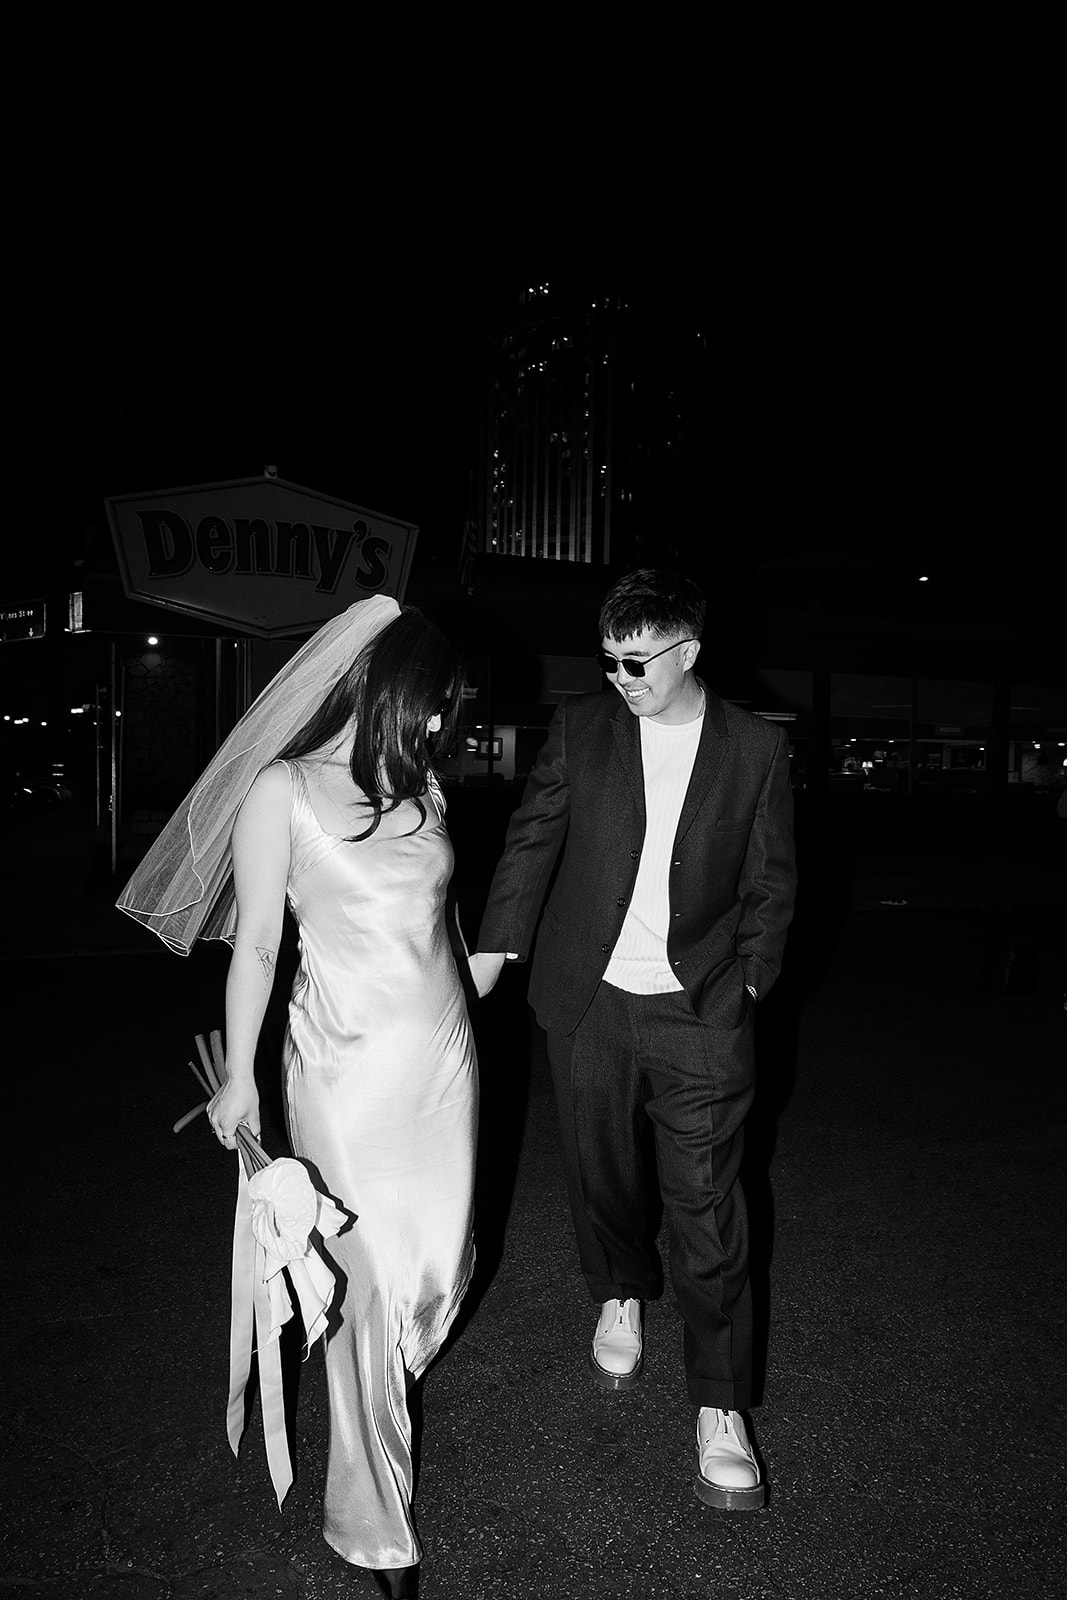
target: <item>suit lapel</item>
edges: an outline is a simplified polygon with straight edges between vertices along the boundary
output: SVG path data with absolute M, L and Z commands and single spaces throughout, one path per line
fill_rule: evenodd
M 706 704 L 701 735 L 675 838 L 675 843 L 680 843 L 698 815 L 710 792 L 726 751 L 728 738 L 725 716 L 721 699 L 705 686 Z
M 728 737 L 725 715 L 721 699 L 703 685 L 707 698 L 701 735 L 675 838 L 679 843 L 694 822 L 709 794 L 726 752 Z M 646 818 L 639 721 L 620 700 L 611 717 L 616 759 L 630 788 L 643 830 Z
M 631 789 L 642 829 L 645 824 L 645 807 L 643 773 L 640 738 L 637 720 L 620 699 L 612 714 L 611 725 L 616 758 Z

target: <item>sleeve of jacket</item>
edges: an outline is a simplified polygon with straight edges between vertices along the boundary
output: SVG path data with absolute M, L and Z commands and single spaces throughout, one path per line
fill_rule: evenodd
M 796 885 L 796 875 L 793 832 L 793 802 L 790 782 L 787 739 L 779 728 L 777 745 L 762 786 L 739 884 L 742 911 L 737 936 L 737 952 L 743 964 L 746 982 L 752 985 L 760 999 L 768 992 L 780 970 L 787 930 L 793 914 Z
M 558 706 L 527 783 L 520 806 L 510 820 L 504 851 L 493 878 L 476 945 L 482 951 L 511 951 L 524 961 L 528 957 L 548 884 L 567 832 L 570 804 L 566 748 L 566 703 Z

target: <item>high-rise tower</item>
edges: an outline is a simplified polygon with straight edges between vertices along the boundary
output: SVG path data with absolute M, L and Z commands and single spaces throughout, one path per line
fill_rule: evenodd
M 703 387 L 708 338 L 692 299 L 654 270 L 620 270 L 593 251 L 528 272 L 505 299 L 489 341 L 484 410 L 480 545 L 489 554 L 606 565 L 678 557 L 699 514 L 701 472 L 707 449 Z

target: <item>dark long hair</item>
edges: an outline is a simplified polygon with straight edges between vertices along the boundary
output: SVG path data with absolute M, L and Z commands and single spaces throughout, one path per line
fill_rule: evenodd
M 295 759 L 317 751 L 355 725 L 350 767 L 353 780 L 375 812 L 369 828 L 352 837 L 355 842 L 373 835 L 382 818 L 408 799 L 416 801 L 421 815 L 415 831 L 425 823 L 426 811 L 420 797 L 426 791 L 434 754 L 445 753 L 454 738 L 462 696 L 463 676 L 461 661 L 455 647 L 417 608 L 408 607 L 365 646 L 316 712 L 280 753 L 280 759 Z M 425 724 L 438 711 L 443 719 L 439 734 L 427 736 Z

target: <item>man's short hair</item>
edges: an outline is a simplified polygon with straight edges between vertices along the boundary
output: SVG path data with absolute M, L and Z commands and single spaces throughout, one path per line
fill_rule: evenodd
M 615 584 L 603 602 L 599 618 L 600 636 L 617 642 L 647 631 L 654 637 L 665 639 L 676 633 L 692 638 L 701 637 L 706 615 L 706 602 L 703 592 L 696 583 L 682 574 L 660 569 L 642 568 L 627 574 Z

